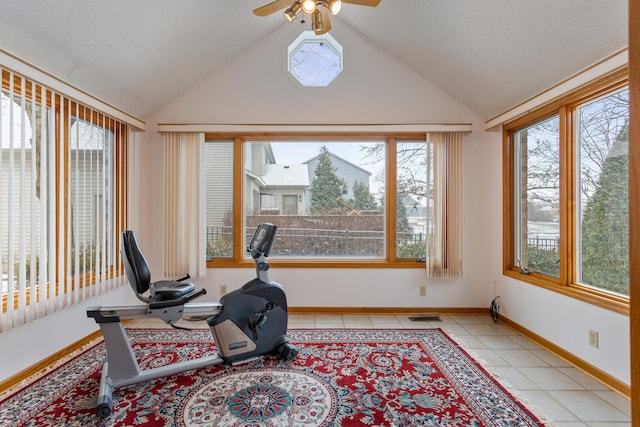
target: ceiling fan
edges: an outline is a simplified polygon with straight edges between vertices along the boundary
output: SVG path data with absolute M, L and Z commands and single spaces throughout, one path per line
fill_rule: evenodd
M 253 13 L 258 16 L 267 16 L 280 10 L 286 8 L 284 15 L 289 22 L 293 23 L 302 12 L 311 15 L 312 21 L 312 29 L 316 35 L 324 34 L 330 31 L 331 27 L 329 16 L 329 12 L 334 15 L 338 13 L 343 3 L 365 6 L 375 7 L 379 4 L 380 0 L 295 0 L 291 3 L 292 0 L 276 0 L 253 10 Z

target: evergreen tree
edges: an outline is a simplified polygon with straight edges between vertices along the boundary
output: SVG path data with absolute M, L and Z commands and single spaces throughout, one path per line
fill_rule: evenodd
M 336 169 L 332 164 L 329 152 L 324 145 L 320 151 L 313 181 L 311 185 L 311 198 L 310 207 L 311 213 L 315 215 L 332 214 L 344 214 L 348 209 L 348 204 L 342 197 L 346 192 L 346 185 L 345 181 L 336 175 Z
M 582 222 L 582 278 L 584 283 L 627 295 L 629 291 L 628 226 L 628 128 L 626 125 L 618 135 L 604 162 L 597 189 L 585 207 Z
M 375 210 L 379 208 L 376 202 L 375 197 L 369 192 L 369 188 L 363 183 L 359 181 L 355 181 L 353 185 L 353 194 L 352 205 L 353 209 L 362 210 Z
M 406 207 L 404 204 L 404 197 L 402 193 L 398 191 L 397 195 L 396 214 L 396 229 L 398 233 L 408 233 L 411 229 L 410 225 L 408 220 Z

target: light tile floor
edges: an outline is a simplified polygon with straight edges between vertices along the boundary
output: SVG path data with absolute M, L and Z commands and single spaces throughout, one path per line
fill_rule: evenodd
M 537 407 L 560 427 L 620 427 L 631 426 L 629 400 L 558 357 L 528 340 L 511 329 L 493 321 L 489 316 L 467 315 L 443 315 L 440 322 L 410 321 L 407 315 L 315 315 L 289 314 L 289 328 L 379 328 L 441 328 L 446 331 L 474 356 L 484 362 L 489 371 L 501 378 L 533 405 Z M 154 320 L 136 320 L 127 327 L 168 327 L 161 322 Z M 185 324 L 191 327 L 207 327 L 206 322 Z

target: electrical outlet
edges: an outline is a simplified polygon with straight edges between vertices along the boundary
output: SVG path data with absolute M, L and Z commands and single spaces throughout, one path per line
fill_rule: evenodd
M 598 348 L 599 346 L 599 336 L 598 332 L 593 330 L 589 330 L 589 345 L 593 347 Z
M 427 286 L 423 285 L 419 287 L 419 296 L 426 296 L 426 287 Z
M 220 285 L 220 295 L 224 295 L 227 294 L 227 285 Z

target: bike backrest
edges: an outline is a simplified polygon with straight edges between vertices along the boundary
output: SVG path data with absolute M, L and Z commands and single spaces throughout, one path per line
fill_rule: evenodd
M 150 270 L 147 262 L 143 254 L 138 245 L 134 232 L 130 230 L 125 230 L 122 234 L 120 253 L 122 257 L 126 274 L 129 282 L 132 288 L 140 299 L 143 294 L 149 290 L 151 279 Z

